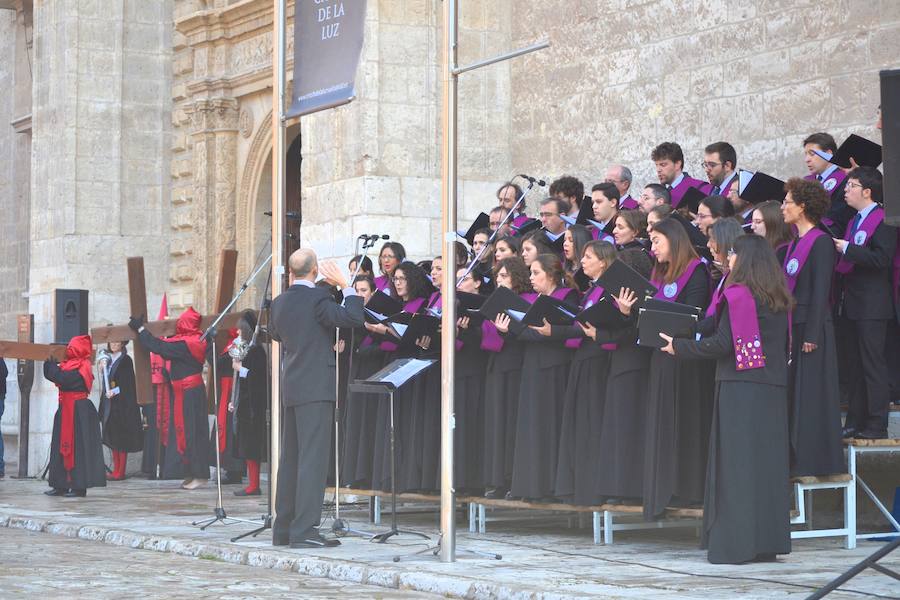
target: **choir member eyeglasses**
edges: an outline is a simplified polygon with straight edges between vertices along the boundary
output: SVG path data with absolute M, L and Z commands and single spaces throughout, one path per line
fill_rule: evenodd
M 407 277 L 398 275 L 393 277 L 392 280 L 394 283 L 403 282 L 407 282 Z
M 705 169 L 708 168 L 710 169 L 718 167 L 723 165 L 724 164 L 720 162 L 704 161 L 700 163 L 700 166 Z

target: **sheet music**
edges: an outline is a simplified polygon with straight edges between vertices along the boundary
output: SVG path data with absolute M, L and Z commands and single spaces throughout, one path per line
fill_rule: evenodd
M 390 326 L 398 335 L 401 339 L 410 325 L 398 323 L 391 323 Z
M 563 307 L 557 305 L 556 307 L 559 311 L 560 312 L 570 318 L 575 319 L 576 315 Z
M 419 359 L 410 359 L 408 362 L 382 379 L 382 382 L 391 383 L 397 388 L 401 387 L 404 383 L 426 368 L 433 364 L 435 360 Z
M 387 316 L 386 316 L 375 311 L 368 309 L 370 308 L 365 308 L 364 310 L 373 317 L 379 321 L 383 321 L 387 319 Z
M 527 313 L 521 311 L 517 311 L 512 309 L 507 309 L 506 312 L 509 316 L 517 321 L 522 321 Z

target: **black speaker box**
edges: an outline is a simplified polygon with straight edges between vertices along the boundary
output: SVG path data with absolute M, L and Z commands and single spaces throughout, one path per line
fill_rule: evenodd
M 884 185 L 884 199 L 885 217 L 887 222 L 894 225 L 900 225 L 900 69 L 880 71 L 880 75 L 882 130 L 882 142 Z
M 54 343 L 67 343 L 75 336 L 88 334 L 88 290 L 66 289 L 54 289 L 54 311 L 53 315 L 54 333 Z

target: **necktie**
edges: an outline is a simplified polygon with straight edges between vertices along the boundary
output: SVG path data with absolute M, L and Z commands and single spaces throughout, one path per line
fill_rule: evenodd
M 817 174 L 816 176 L 816 180 L 820 182 L 824 181 L 823 180 L 823 178 L 822 174 Z
M 861 220 L 861 215 L 862 214 L 858 213 L 857 214 L 854 218 L 851 230 L 851 240 L 853 236 L 854 236 L 858 229 L 862 219 Z
M 718 186 L 714 186 L 711 191 L 711 195 L 719 195 L 721 191 L 721 188 Z
M 666 189 L 670 190 L 672 189 L 672 185 L 670 184 L 666 184 Z

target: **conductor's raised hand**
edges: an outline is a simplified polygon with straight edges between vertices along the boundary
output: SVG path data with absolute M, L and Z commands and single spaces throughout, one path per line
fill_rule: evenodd
M 498 331 L 502 333 L 506 333 L 509 331 L 510 317 L 504 313 L 498 313 L 494 320 L 494 324 Z
M 342 289 L 347 288 L 347 280 L 340 268 L 332 261 L 321 261 L 319 268 L 320 273 L 327 282 Z

